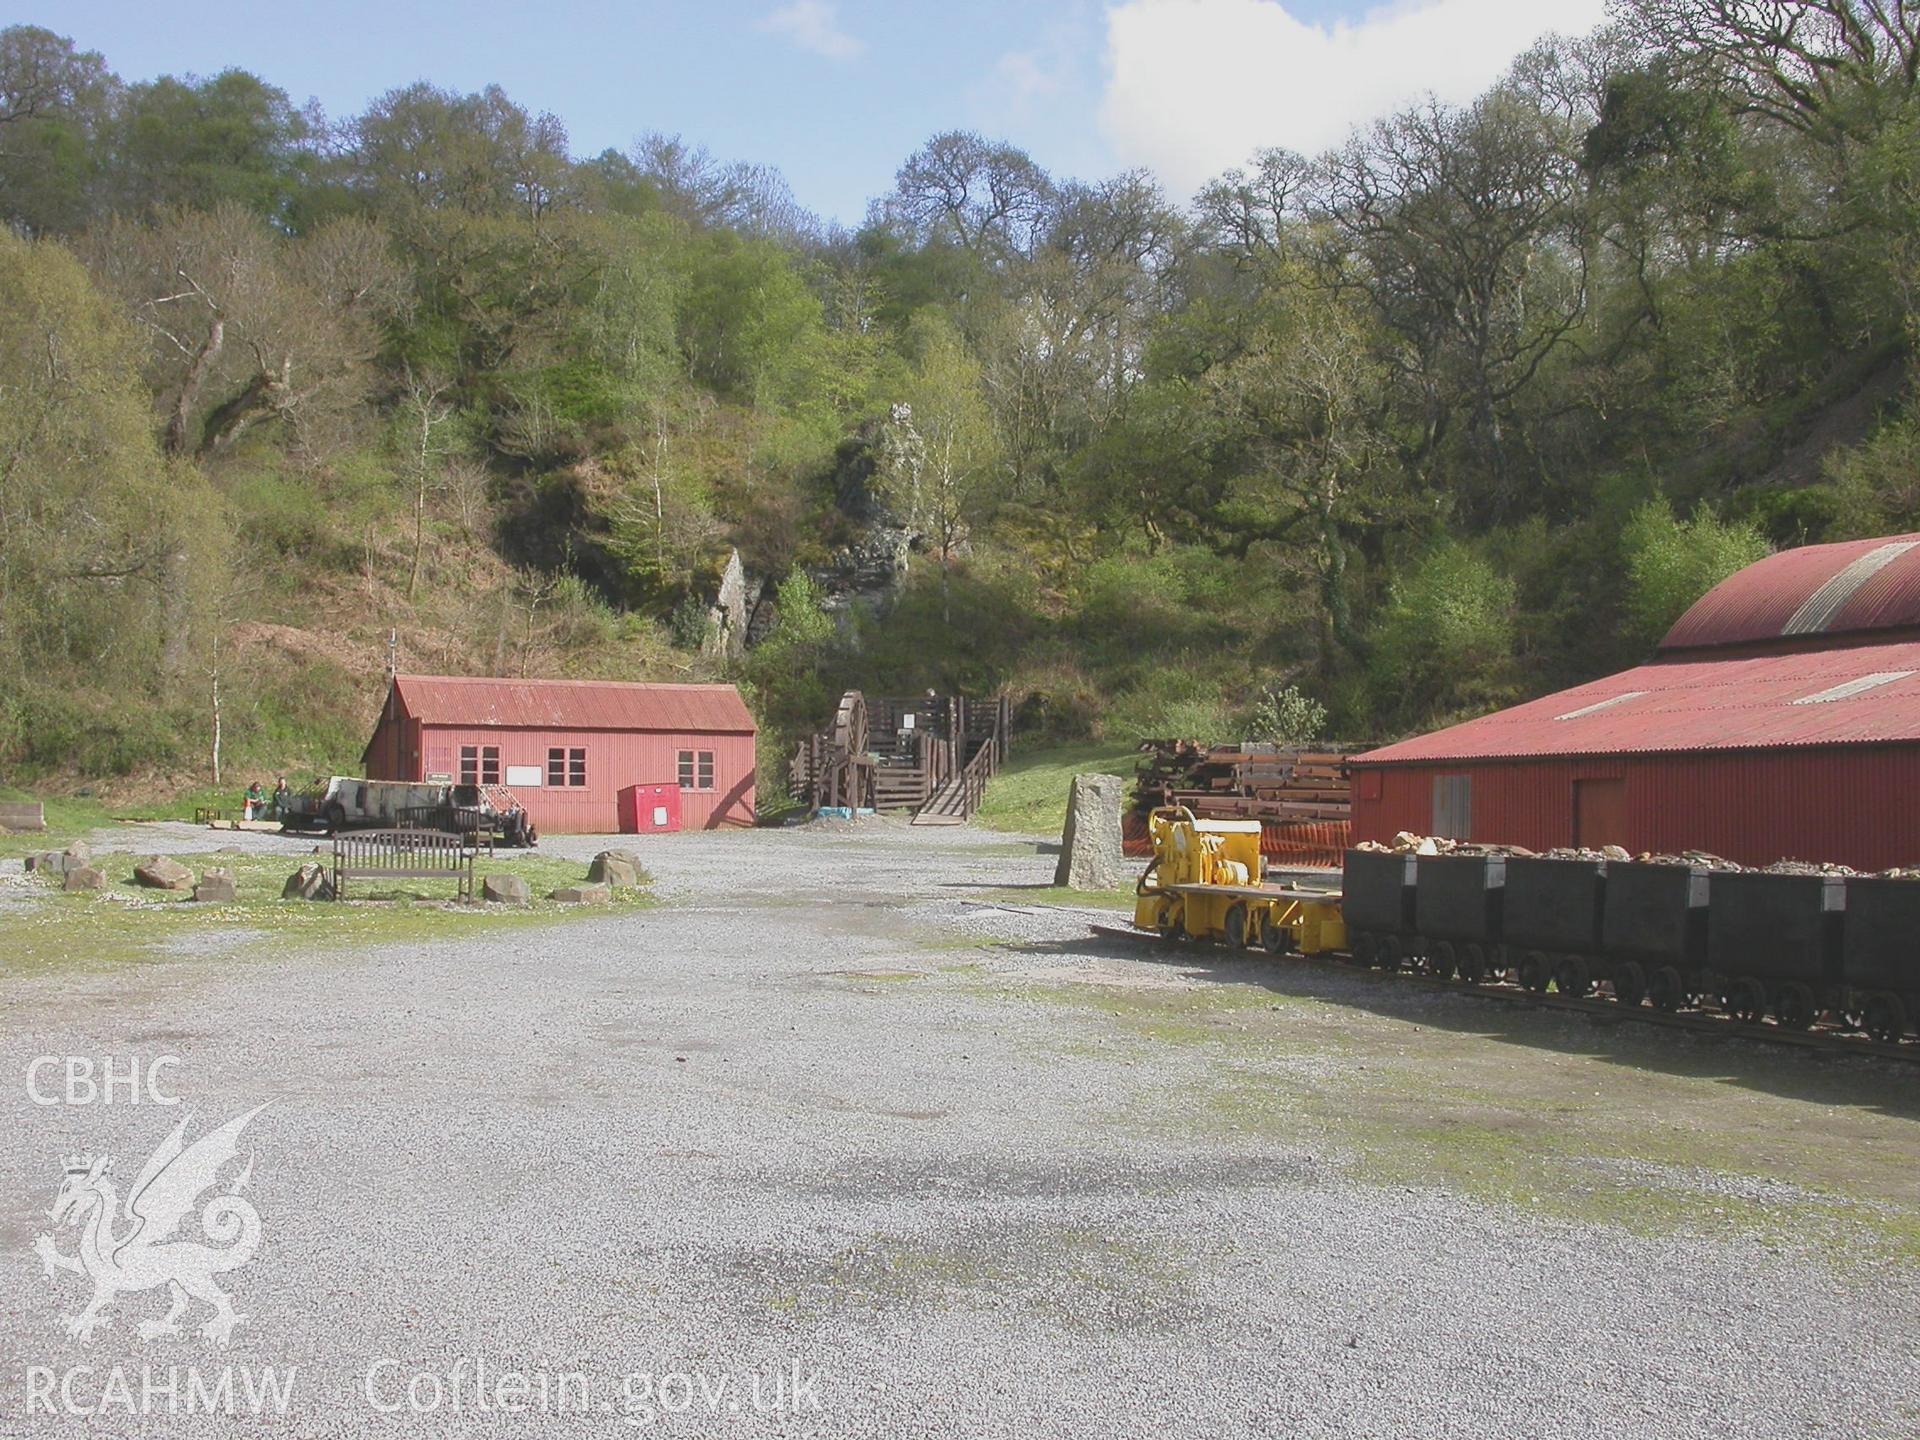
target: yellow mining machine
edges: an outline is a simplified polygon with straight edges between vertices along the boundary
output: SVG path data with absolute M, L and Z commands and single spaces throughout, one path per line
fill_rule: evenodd
M 1185 806 L 1156 807 L 1147 820 L 1153 857 L 1136 886 L 1135 926 L 1171 938 L 1187 937 L 1220 941 L 1237 948 L 1260 946 L 1272 954 L 1298 953 L 1314 955 L 1347 947 L 1340 893 L 1267 883 L 1260 846 L 1261 824 L 1256 820 L 1200 820 Z

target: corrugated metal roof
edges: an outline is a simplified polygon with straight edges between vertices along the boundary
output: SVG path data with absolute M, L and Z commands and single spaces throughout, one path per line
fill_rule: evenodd
M 1920 640 L 1788 654 L 1672 657 L 1357 757 L 1360 763 L 1425 762 L 1452 760 L 1724 750 L 1920 741 Z
M 1664 651 L 1757 642 L 1814 635 L 1835 635 L 1882 629 L 1920 627 L 1920 535 L 1905 535 L 1803 547 L 1771 556 L 1734 574 L 1704 595 L 1671 628 L 1659 646 Z
M 755 733 L 755 723 L 734 685 L 664 684 L 563 680 L 513 680 L 493 678 L 402 675 L 394 682 L 407 713 L 424 724 L 549 729 L 678 732 Z

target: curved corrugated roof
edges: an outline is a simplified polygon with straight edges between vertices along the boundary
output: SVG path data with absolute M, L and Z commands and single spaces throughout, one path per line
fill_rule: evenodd
M 734 686 L 723 684 L 638 683 L 570 680 L 513 680 L 496 678 L 401 675 L 393 681 L 404 707 L 413 718 L 427 725 L 512 727 L 517 728 L 686 732 L 755 733 L 754 721 Z
M 1920 627 L 1920 533 L 1812 546 L 1781 552 L 1742 569 L 1710 590 L 1676 622 L 1659 645 L 1663 651 Z

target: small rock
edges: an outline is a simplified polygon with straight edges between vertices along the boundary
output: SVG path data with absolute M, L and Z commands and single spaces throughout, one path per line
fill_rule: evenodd
M 95 891 L 103 889 L 106 883 L 105 873 L 97 868 L 83 864 L 64 871 L 63 888 L 66 892 Z
M 136 866 L 134 876 L 137 883 L 143 887 L 174 891 L 185 891 L 193 888 L 193 874 L 189 868 L 167 857 L 152 857 Z
M 237 847 L 222 847 L 215 853 L 225 856 L 244 856 L 247 852 Z
M 303 865 L 289 877 L 283 888 L 282 898 L 319 901 L 332 900 L 333 892 L 330 877 L 326 867 L 310 862 Z
M 559 888 L 550 893 L 549 899 L 565 903 L 592 904 L 607 904 L 611 898 L 611 886 L 593 883 Z
M 530 900 L 530 890 L 525 880 L 519 875 L 487 875 L 482 882 L 482 899 L 487 902 L 514 905 L 527 905 Z
M 600 851 L 592 860 L 587 878 L 589 882 L 614 887 L 632 887 L 641 884 L 645 872 L 634 852 L 621 850 Z
M 220 868 L 209 868 L 202 876 L 199 884 L 194 887 L 193 900 L 217 903 L 230 903 L 237 900 L 237 887 L 232 871 Z

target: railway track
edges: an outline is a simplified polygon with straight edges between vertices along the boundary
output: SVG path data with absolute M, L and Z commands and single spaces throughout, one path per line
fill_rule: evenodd
M 1645 1023 L 1710 1035 L 1736 1037 L 1839 1055 L 1868 1056 L 1920 1064 L 1920 1042 L 1885 1043 L 1827 1028 L 1797 1030 L 1766 1022 L 1743 1021 L 1715 1012 L 1696 1010 L 1665 1012 L 1646 1005 L 1627 1009 L 1611 999 L 1582 999 L 1532 992 L 1507 980 L 1491 980 L 1475 985 L 1426 975 L 1414 970 L 1399 969 L 1392 972 L 1397 980 L 1437 991 L 1527 1007 L 1577 1013 L 1607 1024 Z M 1164 950 L 1223 951 L 1232 956 L 1232 950 L 1203 940 L 1171 939 L 1127 927 L 1093 924 L 1089 927 L 1096 936 Z M 1286 963 L 1306 965 L 1337 974 L 1368 970 L 1351 960 L 1294 954 L 1283 957 Z M 1244 959 L 1263 953 L 1249 950 Z

